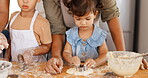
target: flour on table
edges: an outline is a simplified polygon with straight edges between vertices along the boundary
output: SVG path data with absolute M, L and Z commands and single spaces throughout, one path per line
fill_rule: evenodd
M 51 75 L 45 72 L 43 68 L 41 68 L 42 64 L 40 63 L 32 63 L 26 70 L 22 71 L 21 71 L 19 63 L 17 63 L 13 64 L 13 65 L 10 72 L 9 73 L 10 75 L 13 74 L 19 75 L 19 78 L 50 78 Z M 44 65 L 43 64 L 43 66 L 44 66 Z
M 86 76 L 94 72 L 93 69 L 89 68 L 85 71 L 81 72 L 76 70 L 76 68 L 69 68 L 66 72 L 66 73 L 76 75 L 81 75 Z

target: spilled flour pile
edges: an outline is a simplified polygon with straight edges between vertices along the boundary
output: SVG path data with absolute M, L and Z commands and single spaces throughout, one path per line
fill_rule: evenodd
M 38 78 L 36 77 L 41 78 L 47 78 L 51 75 L 49 74 L 44 71 L 44 67 L 42 70 L 41 67 L 42 64 L 38 63 L 33 63 L 28 67 L 29 68 L 23 71 L 21 71 L 20 66 L 20 65 L 16 63 L 17 64 L 13 64 L 11 71 L 8 73 L 12 74 L 16 74 L 20 76 L 22 78 L 28 78 L 32 77 L 33 78 Z

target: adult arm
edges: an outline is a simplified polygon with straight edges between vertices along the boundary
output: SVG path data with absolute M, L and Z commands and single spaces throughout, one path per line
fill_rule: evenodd
M 115 45 L 116 46 L 116 50 L 119 51 L 125 51 L 125 45 L 124 41 L 123 32 L 121 25 L 119 21 L 119 19 L 120 18 L 117 17 L 113 18 L 108 21 L 107 21 L 110 31 L 111 34 Z
M 111 35 L 115 45 L 117 51 L 124 51 L 125 49 L 125 45 L 124 40 L 122 27 L 120 23 L 120 21 L 118 17 L 119 17 L 119 10 L 116 4 L 116 0 L 101 0 L 100 2 L 102 6 L 101 8 L 100 6 L 101 13 L 101 17 L 103 22 L 105 22 L 106 21 L 108 25 L 109 29 L 111 33 Z
M 62 58 L 61 55 L 63 49 L 64 39 L 65 41 L 64 37 L 66 36 L 62 35 L 52 35 L 52 41 L 53 39 L 52 47 L 52 51 L 51 49 L 52 53 L 52 57 L 61 58 Z
M 52 54 L 52 58 L 48 60 L 47 65 L 46 63 L 45 69 L 48 73 L 53 74 L 61 73 L 63 66 L 63 61 L 61 55 L 63 49 L 64 37 L 66 29 L 65 24 L 64 26 L 64 21 L 62 15 L 62 13 L 59 0 L 43 0 L 44 7 L 45 11 L 46 17 L 48 20 L 49 21 L 52 35 L 52 49 L 51 47 Z
M 45 8 L 45 13 L 46 17 L 50 24 L 51 32 L 53 35 L 65 35 L 66 30 L 66 26 L 65 26 L 63 18 L 60 4 L 59 0 L 43 0 L 44 10 Z
M 9 0 L 0 0 L 0 32 L 2 32 L 2 31 L 6 25 L 8 21 L 9 13 Z M 0 41 L 1 39 L 0 46 L 0 53 L 1 53 L 3 49 L 8 47 L 8 45 L 6 37 L 1 33 L 0 34 Z
M 64 41 L 63 43 L 64 39 L 64 35 L 52 35 L 52 41 L 53 39 L 52 44 L 52 51 L 51 49 L 52 53 L 52 58 L 48 60 L 48 61 L 45 68 L 46 72 L 50 73 L 51 74 L 56 74 L 61 73 L 63 66 L 63 62 L 61 54 L 63 49 L 63 45 Z
M 102 16 L 102 20 L 103 22 L 107 21 L 111 34 L 116 47 L 117 51 L 124 51 L 125 49 L 125 45 L 123 35 L 123 31 L 118 17 L 119 15 L 119 10 L 117 6 L 116 5 L 116 0 L 101 0 L 101 3 L 103 6 L 104 7 L 100 8 L 102 13 L 101 18 Z M 144 66 L 142 66 L 146 69 L 148 69 L 148 64 L 146 60 L 144 58 L 142 61 Z
M 9 0 L 0 0 L 0 32 L 2 32 L 2 31 L 6 25 L 8 21 L 9 13 Z

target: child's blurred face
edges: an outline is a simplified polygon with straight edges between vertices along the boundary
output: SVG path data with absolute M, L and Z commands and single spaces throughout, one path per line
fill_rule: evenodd
M 36 3 L 40 1 L 41 0 L 18 0 L 18 4 L 22 11 L 31 11 L 35 9 Z
M 78 16 L 74 15 L 74 20 L 76 25 L 81 29 L 86 30 L 93 26 L 94 20 L 96 18 L 96 14 L 92 13 L 94 12 L 90 12 L 86 14 L 85 15 L 80 17 L 81 16 Z

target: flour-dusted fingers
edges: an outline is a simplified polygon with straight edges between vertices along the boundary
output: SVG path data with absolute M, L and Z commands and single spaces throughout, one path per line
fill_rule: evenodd
M 28 64 L 31 64 L 33 62 L 33 58 L 34 48 L 29 48 L 22 50 L 23 54 L 22 54 L 25 62 Z
M 148 69 L 148 61 L 147 63 L 146 59 L 142 59 L 142 63 L 144 64 L 144 68 L 147 69 Z
M 88 68 L 91 68 L 92 64 L 90 61 L 87 65 Z
M 61 72 L 63 68 L 63 62 L 62 58 L 58 58 L 58 60 L 59 60 L 57 64 L 60 70 Z
M 85 64 L 83 64 L 89 68 L 94 68 L 96 65 L 96 63 L 94 59 L 87 59 Z
M 59 64 L 59 63 L 63 63 L 62 59 L 61 58 L 52 58 L 52 59 L 50 59 L 51 61 L 50 61 L 51 62 L 51 65 L 53 68 L 57 73 L 61 73 L 62 70 L 61 70 L 62 66 L 61 65 L 63 65 L 63 64 Z M 60 66 L 59 65 L 60 65 Z
M 73 63 L 75 66 L 79 66 L 80 64 L 80 60 L 78 56 L 73 56 L 72 59 Z
M 84 65 L 88 67 L 89 69 L 91 67 L 90 60 L 86 60 L 86 61 Z
M 96 64 L 95 62 L 91 60 L 89 64 L 90 64 L 90 68 L 94 68 Z
M 51 63 L 49 59 L 45 66 L 45 71 L 48 73 L 53 74 L 51 75 L 58 74 L 56 72 L 51 65 Z
M 56 72 L 57 73 L 61 73 L 61 71 L 58 67 L 56 63 L 51 63 L 52 67 Z
M 46 65 L 45 70 L 46 72 L 52 74 L 53 75 L 57 74 L 56 71 L 51 67 L 53 66 L 49 66 L 47 67 Z

